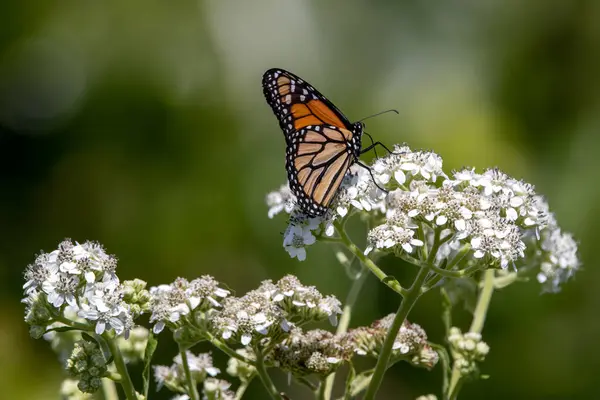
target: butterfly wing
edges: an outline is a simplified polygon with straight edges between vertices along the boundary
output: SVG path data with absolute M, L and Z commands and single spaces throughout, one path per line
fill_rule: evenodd
M 322 215 L 327 211 L 337 192 L 347 171 L 355 160 L 352 149 L 348 144 L 354 134 L 349 130 L 331 125 L 309 125 L 292 134 L 287 150 L 286 166 L 290 187 L 297 198 L 300 206 L 305 213 L 312 216 Z
M 326 98 L 307 82 L 287 71 L 280 69 L 269 69 L 263 76 L 263 92 L 268 103 L 276 116 L 288 142 L 292 134 L 310 125 L 331 125 L 353 131 L 353 126 L 343 114 Z
M 286 138 L 287 146 L 286 166 L 290 187 L 297 198 L 299 205 L 304 213 L 313 216 L 323 215 L 331 204 L 348 169 L 360 154 L 362 127 L 360 123 L 353 124 L 326 98 L 307 82 L 287 71 L 280 69 L 270 69 L 263 76 L 263 91 L 266 99 L 277 118 Z

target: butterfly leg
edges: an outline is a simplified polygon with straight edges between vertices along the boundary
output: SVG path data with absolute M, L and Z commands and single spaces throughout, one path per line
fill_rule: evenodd
M 380 158 L 379 157 L 377 153 L 376 147 L 374 147 L 375 143 L 372 137 L 369 133 L 363 131 L 363 133 L 367 135 L 370 139 L 372 146 L 368 149 L 373 148 L 376 158 Z M 361 154 L 365 152 L 363 151 L 361 151 Z
M 386 193 L 388 193 L 390 192 L 386 189 L 380 186 L 376 181 L 372 173 L 372 169 L 358 160 L 356 160 L 356 164 L 366 169 L 369 173 L 374 184 L 381 190 Z
M 361 149 L 361 154 L 363 154 L 371 150 L 371 149 L 375 149 L 378 145 L 384 148 L 388 153 L 396 155 L 403 154 L 402 152 L 394 152 L 392 151 L 386 146 L 382 143 L 378 141 L 376 142 L 373 143 L 373 144 L 362 150 Z

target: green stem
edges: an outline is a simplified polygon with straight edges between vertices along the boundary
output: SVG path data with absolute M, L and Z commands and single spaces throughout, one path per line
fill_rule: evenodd
M 103 378 L 102 381 L 102 388 L 105 400 L 119 400 L 118 393 L 116 389 L 115 382 L 112 380 L 108 378 Z
M 482 331 L 493 292 L 494 288 L 494 281 L 495 271 L 492 269 L 487 269 L 484 274 L 482 290 L 480 292 L 476 307 L 474 313 L 474 317 L 469 332 L 481 333 Z M 460 371 L 456 366 L 453 366 L 447 398 L 453 400 L 457 398 L 464 381 L 461 376 Z
M 248 379 L 242 381 L 242 382 L 238 388 L 235 392 L 235 400 L 242 400 L 242 396 L 243 397 L 246 390 L 254 378 L 255 375 L 252 375 L 248 377 Z
M 347 296 L 342 315 L 341 316 L 336 331 L 336 335 L 340 335 L 346 333 L 351 319 L 352 309 L 358 298 L 358 296 L 368 275 L 364 269 L 358 274 L 358 276 L 353 282 L 350 290 Z M 331 399 L 336 372 L 334 372 L 328 376 L 323 386 L 324 395 L 323 399 L 327 400 Z
M 460 276 L 455 276 L 450 278 L 455 278 L 466 277 L 470 276 L 475 272 L 481 270 L 481 266 L 477 264 L 471 266 L 461 270 L 457 271 L 442 270 L 453 274 L 460 274 Z M 426 282 L 425 292 L 435 287 L 440 280 L 448 276 L 445 276 L 439 273 L 432 278 Z
M 399 330 L 409 313 L 421 294 L 421 288 L 429 272 L 429 268 L 421 268 L 403 299 L 400 305 L 388 332 L 381 350 L 372 378 L 365 395 L 364 400 L 373 400 L 381 384 L 391 356 L 393 345 Z M 433 248 L 430 254 L 430 259 L 434 253 Z
M 256 361 L 248 359 L 235 351 L 225 344 L 209 333 L 204 332 L 206 338 L 216 347 L 223 352 L 229 356 L 237 359 L 252 366 L 256 367 Z
M 443 380 L 442 393 L 444 393 L 448 390 L 450 370 L 451 366 L 449 354 L 444 346 L 430 342 L 429 344 L 432 348 L 436 350 L 439 356 L 440 362 L 442 363 L 443 375 Z
M 302 376 L 294 376 L 294 380 L 302 385 L 306 386 L 311 392 L 315 392 L 318 388 L 319 387 L 306 378 Z
M 325 400 L 326 392 L 326 386 L 325 381 L 321 381 L 315 394 L 316 396 L 314 397 L 318 400 Z
M 121 384 L 126 397 L 129 400 L 137 400 L 137 395 L 132 382 L 122 355 L 119 349 L 115 338 L 106 331 L 102 336 L 105 340 L 112 355 L 114 364 L 118 372 L 121 376 L 120 384 Z
M 259 376 L 262 382 L 270 397 L 274 400 L 280 400 L 281 397 L 278 391 L 273 382 L 268 374 L 264 361 L 264 355 L 256 346 L 254 350 L 257 358 L 256 363 L 256 368 Z
M 494 288 L 494 282 L 495 272 L 492 268 L 485 271 L 483 281 L 483 287 L 480 293 L 478 301 L 474 313 L 474 318 L 470 328 L 470 332 L 481 333 L 484 325 Z
M 299 383 L 304 385 L 313 392 L 317 391 L 318 387 L 318 386 L 305 377 L 299 376 L 294 376 L 294 379 Z
M 180 346 L 180 354 L 182 362 L 182 366 L 184 370 L 188 392 L 187 394 L 189 395 L 191 400 L 199 400 L 199 395 L 196 383 L 191 373 L 189 366 L 186 350 Z
M 370 259 L 354 244 L 344 230 L 342 225 L 336 221 L 334 225 L 342 241 L 345 245 L 361 262 L 368 269 L 383 283 L 399 294 L 404 297 L 407 293 L 407 292 L 398 282 L 387 275 Z
M 55 315 L 53 318 L 54 321 L 63 323 L 64 324 L 70 327 L 79 329 L 83 331 L 90 332 L 94 331 L 94 327 L 88 324 L 85 324 L 73 321 L 61 315 Z

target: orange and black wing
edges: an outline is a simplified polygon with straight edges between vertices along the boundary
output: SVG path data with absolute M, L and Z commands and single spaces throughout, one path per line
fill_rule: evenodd
M 356 159 L 352 149 L 349 145 L 351 141 L 353 133 L 349 130 L 332 125 L 308 125 L 291 135 L 287 150 L 286 166 L 290 187 L 298 200 L 298 204 L 305 213 L 312 216 L 322 215 L 326 212 L 335 197 L 345 175 L 349 168 Z
M 287 71 L 280 69 L 269 69 L 263 76 L 263 92 L 268 103 L 276 116 L 288 142 L 292 133 L 297 132 L 308 126 L 319 125 L 331 125 L 353 131 L 353 126 L 343 114 L 326 98 L 307 82 Z

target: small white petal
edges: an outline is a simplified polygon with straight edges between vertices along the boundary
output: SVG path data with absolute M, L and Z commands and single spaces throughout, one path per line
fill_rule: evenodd
M 306 250 L 303 248 L 299 248 L 298 250 L 297 248 L 296 256 L 299 261 L 304 261 L 306 258 Z
M 252 338 L 251 335 L 247 334 L 243 334 L 241 338 L 241 341 L 242 345 L 246 346 L 247 345 L 250 343 Z
M 513 208 L 508 208 L 506 211 L 506 218 L 510 221 L 514 221 L 518 219 L 518 215 L 517 211 Z
M 335 232 L 335 229 L 333 224 L 329 223 L 330 224 L 327 224 L 325 231 L 325 235 L 329 237 L 333 236 Z
M 87 283 L 91 283 L 95 282 L 95 275 L 92 271 L 89 271 L 85 272 L 84 276 Z
M 161 321 L 159 321 L 154 325 L 153 330 L 152 328 L 154 334 L 158 334 L 164 329 L 165 325 L 165 323 Z
M 265 314 L 261 312 L 259 312 L 252 317 L 253 322 L 259 324 L 265 323 L 267 320 L 267 318 Z
M 424 242 L 418 239 L 412 239 L 410 242 L 411 245 L 416 246 L 423 246 L 424 244 Z
M 189 298 L 190 306 L 192 310 L 194 309 L 200 304 L 201 300 L 200 298 L 196 296 L 193 296 Z
M 390 239 L 386 239 L 383 243 L 383 245 L 382 247 L 386 248 L 390 248 L 396 245 L 396 243 L 393 239 L 389 238 Z
M 98 322 L 95 328 L 95 333 L 99 335 L 101 335 L 105 330 L 106 325 L 104 321 L 98 321 Z
M 403 170 L 407 171 L 411 171 L 413 174 L 418 173 L 419 169 L 419 167 L 417 164 L 410 162 L 405 162 L 407 163 L 403 163 L 400 168 Z
M 510 202 L 509 202 L 512 207 L 519 207 L 524 204 L 524 200 L 523 198 L 519 196 L 515 196 L 510 199 Z
M 390 180 L 390 175 L 386 173 L 382 173 L 378 175 L 377 176 L 378 180 L 383 184 L 387 184 Z
M 531 226 L 536 224 L 535 220 L 534 220 L 531 218 L 527 217 L 526 219 L 525 217 L 524 224 L 527 226 Z
M 394 177 L 397 182 L 402 185 L 406 182 L 406 177 L 405 173 L 401 170 L 396 170 L 398 171 L 394 172 Z
M 435 225 L 441 226 L 445 224 L 446 224 L 447 220 L 448 220 L 446 216 L 442 215 L 441 215 L 437 217 L 435 223 L 437 224 Z
M 489 219 L 485 218 L 481 218 L 480 220 L 479 218 L 478 224 L 483 228 L 490 228 L 492 227 L 492 223 Z
M 485 254 L 486 253 L 480 250 L 478 250 L 474 252 L 474 257 L 480 259 L 478 258 L 482 258 Z
M 545 283 L 547 281 L 548 277 L 542 273 L 538 273 L 537 275 L 537 279 L 539 283 Z

